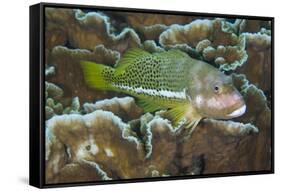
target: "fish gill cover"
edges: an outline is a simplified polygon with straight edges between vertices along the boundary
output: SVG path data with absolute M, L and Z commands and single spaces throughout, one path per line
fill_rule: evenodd
M 85 11 L 76 9 L 46 8 L 45 58 L 46 138 L 46 184 L 67 183 L 119 179 L 158 177 L 238 172 L 270 170 L 271 164 L 271 23 L 267 21 L 237 19 L 233 22 L 222 18 L 202 18 L 191 16 L 169 15 L 103 11 Z M 127 51 L 137 48 L 143 50 L 149 54 L 156 55 L 177 49 L 196 60 L 205 62 L 224 73 L 231 76 L 233 84 L 243 97 L 247 109 L 243 115 L 237 118 L 222 120 L 204 117 L 197 121 L 191 134 L 190 129 L 174 125 L 165 114 L 165 109 L 161 108 L 152 112 L 147 112 L 138 104 L 139 100 L 136 96 L 123 92 L 103 90 L 91 87 L 86 82 L 84 73 L 81 67 L 81 60 L 101 64 L 115 69 Z

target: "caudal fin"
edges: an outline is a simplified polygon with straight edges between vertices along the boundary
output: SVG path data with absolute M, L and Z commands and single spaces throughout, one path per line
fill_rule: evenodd
M 80 63 L 84 74 L 84 78 L 86 82 L 89 87 L 98 89 L 103 90 L 108 90 L 112 89 L 112 87 L 110 83 L 103 75 L 102 71 L 106 71 L 107 70 L 109 72 L 114 69 L 110 67 L 102 65 L 103 64 L 98 64 L 94 62 L 86 61 L 81 61 Z

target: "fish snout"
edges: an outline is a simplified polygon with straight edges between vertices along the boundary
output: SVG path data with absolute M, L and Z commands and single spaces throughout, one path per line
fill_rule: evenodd
M 232 118 L 238 117 L 243 115 L 246 111 L 246 105 L 245 104 L 243 105 L 229 114 L 227 114 L 227 117 Z
M 229 111 L 226 116 L 228 117 L 226 118 L 235 118 L 241 116 L 245 113 L 247 108 L 243 98 L 241 94 L 236 90 L 237 91 L 235 91 L 230 95 L 231 99 L 230 103 L 231 103 L 229 108 L 231 108 L 227 111 Z

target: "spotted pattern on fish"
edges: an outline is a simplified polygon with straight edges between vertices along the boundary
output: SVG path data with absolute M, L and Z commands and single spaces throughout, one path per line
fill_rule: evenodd
M 186 69 L 187 65 L 183 62 L 186 55 L 178 54 L 178 57 L 171 57 L 158 53 L 158 54 L 139 57 L 135 59 L 133 64 L 129 65 L 123 73 L 119 75 L 114 75 L 113 71 L 109 69 L 102 70 L 102 74 L 108 82 L 113 84 L 113 86 L 129 93 L 146 95 L 157 96 L 164 98 L 169 98 L 186 99 L 186 95 L 185 82 L 187 76 Z M 177 60 L 175 63 L 175 58 Z

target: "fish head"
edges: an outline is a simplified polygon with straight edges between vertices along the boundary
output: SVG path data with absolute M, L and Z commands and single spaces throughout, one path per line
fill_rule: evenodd
M 218 119 L 229 119 L 233 118 L 238 117 L 244 114 L 246 110 L 246 106 L 244 100 L 242 96 L 239 92 L 234 86 L 232 82 L 232 78 L 224 74 L 217 70 L 210 72 L 200 79 L 198 79 L 193 88 L 193 91 L 191 96 L 191 101 L 193 105 L 197 110 L 200 115 L 204 117 Z

